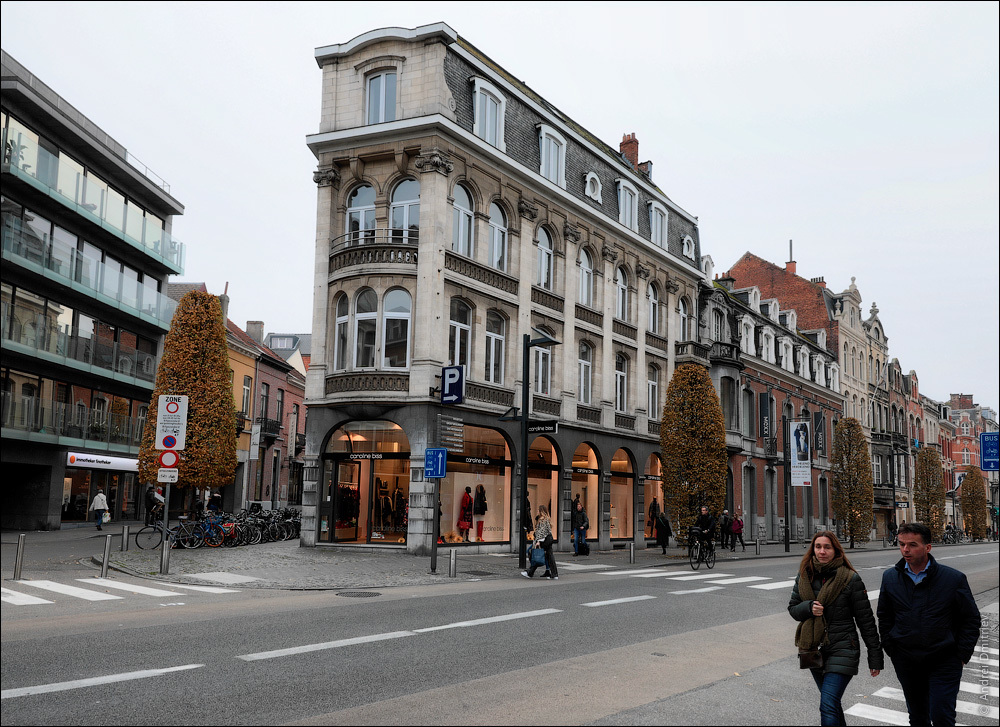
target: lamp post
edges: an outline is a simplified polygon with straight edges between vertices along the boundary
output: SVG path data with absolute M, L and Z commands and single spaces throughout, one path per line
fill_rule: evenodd
M 526 332 L 522 337 L 522 398 L 520 416 L 520 460 L 521 516 L 519 546 L 519 568 L 524 569 L 526 565 L 527 545 L 527 525 L 530 521 L 530 513 L 528 509 L 527 484 L 528 454 L 529 395 L 530 378 L 530 351 L 532 347 L 557 345 L 561 343 L 539 329 L 531 328 L 539 337 L 533 339 Z

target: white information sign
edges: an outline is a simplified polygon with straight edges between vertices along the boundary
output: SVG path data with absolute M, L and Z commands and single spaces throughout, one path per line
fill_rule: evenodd
M 790 470 L 792 486 L 810 486 L 812 482 L 812 476 L 810 442 L 810 421 L 791 421 L 790 425 L 791 439 L 791 461 Z
M 178 483 L 178 470 L 175 468 L 159 468 L 158 471 L 157 481 L 160 483 Z
M 185 440 L 188 405 L 188 397 L 184 395 L 159 395 L 155 448 L 166 450 L 184 450 Z

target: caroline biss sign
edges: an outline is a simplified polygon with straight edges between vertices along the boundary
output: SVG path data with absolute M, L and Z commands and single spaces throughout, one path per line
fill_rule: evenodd
M 90 453 L 68 452 L 66 463 L 67 467 L 74 467 L 125 471 L 136 472 L 138 468 L 138 460 L 136 459 L 108 456 Z

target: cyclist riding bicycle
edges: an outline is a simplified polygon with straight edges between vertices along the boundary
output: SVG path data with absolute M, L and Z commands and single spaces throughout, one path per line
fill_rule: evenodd
M 710 549 L 714 549 L 713 539 L 713 535 L 716 523 L 715 518 L 710 515 L 707 506 L 701 506 L 701 513 L 697 519 L 694 526 L 700 530 L 698 537 L 704 547 Z

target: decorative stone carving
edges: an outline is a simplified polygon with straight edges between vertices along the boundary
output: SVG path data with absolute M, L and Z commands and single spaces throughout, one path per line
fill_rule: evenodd
M 321 187 L 327 187 L 331 186 L 335 188 L 339 188 L 341 177 L 339 171 L 336 167 L 322 167 L 313 172 L 313 177 L 314 183 Z
M 418 169 L 425 173 L 430 172 L 436 172 L 448 176 L 454 169 L 454 165 L 442 150 L 434 148 L 417 157 L 414 166 Z
M 638 278 L 645 280 L 649 278 L 651 273 L 649 268 L 640 264 L 636 264 L 636 273 Z
M 530 203 L 522 197 L 518 201 L 518 212 L 520 216 L 524 217 L 533 222 L 537 220 L 538 216 L 538 207 Z
M 675 294 L 681 289 L 678 283 L 675 279 L 668 277 L 665 283 L 665 287 L 667 291 L 671 294 Z
M 605 244 L 602 248 L 602 256 L 604 260 L 611 262 L 616 262 L 618 258 L 618 251 L 612 247 Z
M 872 317 L 876 317 L 879 311 L 877 305 L 873 300 L 873 302 L 870 309 L 870 314 Z
M 582 237 L 582 234 L 579 228 L 565 221 L 563 229 L 563 233 L 566 241 L 574 243 L 579 243 Z

